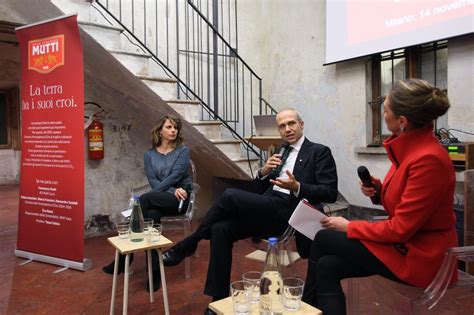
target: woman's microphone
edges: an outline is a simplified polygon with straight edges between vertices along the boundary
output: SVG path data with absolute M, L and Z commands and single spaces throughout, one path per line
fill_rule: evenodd
M 370 187 L 375 188 L 374 184 L 372 182 L 371 176 L 368 170 L 365 166 L 359 166 L 357 170 L 358 175 L 364 187 Z M 370 197 L 370 198 L 373 204 L 380 204 L 380 197 L 377 191 L 376 192 L 373 196 Z

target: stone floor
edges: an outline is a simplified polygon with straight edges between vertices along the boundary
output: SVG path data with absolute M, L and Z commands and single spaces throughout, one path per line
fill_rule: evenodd
M 7 314 L 109 314 L 112 277 L 102 272 L 100 268 L 112 260 L 114 250 L 108 243 L 105 236 L 85 239 L 85 257 L 92 259 L 92 268 L 86 272 L 71 270 L 53 274 L 60 267 L 38 262 L 32 262 L 22 266 L 18 265 L 25 260 L 14 256 L 16 241 L 18 205 L 18 186 L 14 185 L 0 186 L 0 315 Z M 184 264 L 166 268 L 166 275 L 171 314 L 201 314 L 211 299 L 202 293 L 206 274 L 209 254 L 209 243 L 204 241 L 199 244 L 199 258 L 192 257 L 192 278 L 185 280 L 184 275 Z M 135 273 L 130 277 L 129 296 L 129 314 L 163 314 L 162 290 L 155 292 L 155 303 L 149 304 L 149 295 L 145 288 L 147 277 L 145 266 L 145 253 L 136 255 L 132 267 Z M 369 278 L 361 282 L 358 299 L 359 309 L 355 314 L 406 314 L 406 312 L 397 311 L 398 307 L 386 308 L 374 297 L 380 292 L 375 292 Z M 474 314 L 474 291 L 469 295 L 459 295 L 454 304 L 450 300 L 442 306 L 436 308 L 432 314 Z M 234 250 L 234 262 L 237 258 L 236 253 L 239 252 L 242 257 L 254 250 L 254 245 L 247 241 L 240 241 Z M 292 274 L 304 278 L 306 273 L 306 260 L 298 260 L 292 270 L 284 269 L 285 274 Z M 261 270 L 263 264 L 243 258 L 240 265 L 241 271 Z M 117 292 L 115 311 L 120 314 L 122 308 L 123 278 L 120 276 Z M 182 238 L 180 231 L 164 231 L 166 235 L 175 242 Z M 236 280 L 241 276 L 235 263 L 233 263 L 232 279 Z M 467 306 L 468 311 L 460 311 L 462 305 Z M 392 301 L 396 296 L 383 297 Z M 346 282 L 342 285 L 346 290 Z

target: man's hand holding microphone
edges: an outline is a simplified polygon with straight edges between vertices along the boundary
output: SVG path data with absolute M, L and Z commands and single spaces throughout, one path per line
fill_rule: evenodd
M 270 183 L 279 187 L 290 190 L 296 193 L 299 189 L 299 182 L 295 178 L 291 172 L 287 170 L 286 173 L 289 178 L 278 178 L 279 174 L 277 174 L 279 166 L 281 165 L 282 161 L 281 159 L 285 149 L 286 151 L 288 148 L 283 147 L 280 153 L 276 153 L 272 154 L 263 167 L 259 170 L 259 176 L 261 177 L 269 175 L 270 177 Z

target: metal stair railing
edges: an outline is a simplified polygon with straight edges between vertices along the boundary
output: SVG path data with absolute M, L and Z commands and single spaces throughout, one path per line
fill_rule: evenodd
M 253 115 L 276 114 L 275 110 L 262 96 L 262 80 L 220 33 L 219 28 L 225 33 L 222 17 L 225 10 L 231 17 L 232 1 L 214 0 L 203 1 L 197 0 L 143 0 L 139 1 L 111 0 L 96 0 L 95 2 L 130 36 L 135 40 L 143 51 L 150 56 L 163 70 L 165 74 L 177 80 L 177 97 L 199 101 L 201 105 L 200 119 L 204 121 L 218 120 L 230 131 L 233 137 L 241 141 L 245 149 L 262 160 L 264 154 L 246 139 L 254 135 Z M 231 38 L 231 22 L 226 27 Z M 237 46 L 237 32 L 234 31 L 235 42 Z M 235 1 L 233 10 L 237 11 L 236 0 Z M 212 24 L 207 18 L 212 18 Z M 237 20 L 235 12 L 235 24 Z

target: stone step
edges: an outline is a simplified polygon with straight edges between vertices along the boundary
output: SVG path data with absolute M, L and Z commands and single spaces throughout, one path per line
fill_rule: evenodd
M 86 31 L 90 35 L 103 47 L 108 50 L 119 50 L 122 48 L 121 39 L 121 34 L 123 30 L 121 28 L 112 26 L 89 22 L 80 21 L 79 23 L 80 27 Z
M 231 159 L 240 159 L 241 157 L 241 141 L 237 140 L 211 140 L 211 142 Z
M 95 23 L 102 24 L 109 24 L 103 15 L 107 16 L 107 13 L 98 5 L 94 2 L 94 7 L 92 7 L 91 2 L 83 0 L 52 0 L 51 2 L 66 14 L 78 13 L 78 21 L 82 21 Z
M 176 99 L 177 91 L 177 81 L 176 79 L 156 77 L 147 76 L 143 76 L 139 75 L 138 78 L 148 86 L 158 95 L 164 100 L 172 100 Z
M 189 121 L 192 125 L 208 139 L 211 139 L 218 140 L 222 139 L 221 126 L 221 122 L 217 121 Z
M 167 100 L 168 104 L 175 110 L 185 119 L 188 121 L 199 121 L 200 103 L 199 101 L 187 100 Z
M 250 159 L 250 167 L 249 164 L 249 160 L 246 158 L 240 158 L 231 160 L 238 166 L 246 173 L 247 173 L 249 177 L 253 178 L 256 176 L 258 168 L 258 164 L 259 160 L 257 159 Z
M 327 203 L 327 210 L 325 207 L 325 213 L 331 213 L 347 210 L 349 206 L 349 204 L 345 202 L 341 202 L 337 201 L 334 203 Z
M 85 30 L 100 44 L 106 49 L 116 51 L 121 51 L 139 54 L 145 54 L 146 49 L 145 51 L 141 46 L 135 39 L 125 32 L 125 30 L 120 26 L 112 26 L 109 24 L 104 24 L 96 23 L 85 21 L 79 21 L 79 25 Z
M 138 75 L 143 76 L 148 76 L 149 72 L 149 62 L 150 56 L 148 55 L 137 53 L 129 52 L 121 50 L 109 50 L 110 53 L 118 60 L 129 70 L 134 74 L 138 76 Z

